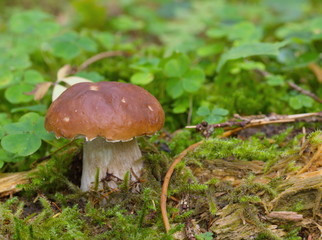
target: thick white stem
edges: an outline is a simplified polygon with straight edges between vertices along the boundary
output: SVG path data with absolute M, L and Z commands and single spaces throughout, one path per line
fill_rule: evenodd
M 127 171 L 133 171 L 135 175 L 140 176 L 141 169 L 143 168 L 143 164 L 141 152 L 137 143 L 135 139 L 128 142 L 106 142 L 103 138 L 99 137 L 91 141 L 84 142 L 83 159 L 83 166 L 81 183 L 81 187 L 82 191 L 88 191 L 94 182 L 97 169 L 99 169 L 99 178 L 100 180 L 106 177 L 107 173 L 111 174 L 121 179 L 122 179 Z M 117 185 L 113 182 L 109 182 L 109 187 L 116 187 Z M 134 175 L 131 179 L 135 180 Z M 99 187 L 102 187 L 101 183 Z

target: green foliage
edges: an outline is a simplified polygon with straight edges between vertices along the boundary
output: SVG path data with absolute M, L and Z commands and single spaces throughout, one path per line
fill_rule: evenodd
M 213 233 L 209 232 L 205 232 L 207 233 L 203 233 L 196 235 L 196 239 L 199 240 L 212 240 L 213 238 Z
M 200 107 L 199 107 L 196 113 L 198 115 L 204 117 L 204 119 L 203 120 L 208 122 L 210 124 L 218 123 L 224 120 L 226 115 L 228 115 L 229 111 L 225 109 L 219 108 L 213 108 L 211 112 L 208 106 L 202 106 Z
M 302 95 L 298 95 L 293 97 L 292 96 L 289 100 L 289 103 L 292 108 L 296 110 L 301 109 L 304 107 L 311 107 L 313 103 L 313 101 L 310 97 Z
M 79 56 L 82 52 L 83 51 L 95 52 L 97 50 L 97 46 L 96 42 L 92 40 L 93 39 L 87 37 L 83 37 L 78 34 L 74 32 L 68 32 L 56 37 L 51 40 L 50 45 L 51 51 L 54 56 L 62 58 L 66 60 L 70 60 L 75 58 Z
M 131 83 L 139 85 L 144 85 L 148 84 L 153 81 L 154 77 L 153 74 L 149 73 L 139 72 L 137 73 L 135 73 L 131 78 Z
M 173 98 L 177 98 L 181 96 L 184 92 L 191 93 L 197 92 L 200 88 L 205 79 L 204 73 L 202 69 L 198 68 L 190 68 L 191 63 L 189 58 L 185 55 L 181 54 L 180 55 L 176 55 L 172 57 L 165 63 L 164 68 L 164 72 L 165 76 L 169 78 L 167 81 L 166 89 L 169 95 Z
M 19 156 L 27 156 L 33 153 L 39 149 L 41 145 L 41 140 L 48 141 L 53 140 L 53 135 L 48 133 L 44 128 L 44 117 L 42 117 L 36 113 L 30 112 L 20 117 L 19 122 L 13 123 L 9 123 L 3 126 L 3 130 L 5 135 L 2 139 L 1 142 L 2 147 L 7 151 L 15 154 Z
M 30 112 L 37 112 L 42 118 L 50 102 L 49 94 L 39 101 L 33 100 L 33 96 L 25 94 L 34 90 L 36 84 L 49 80 L 54 81 L 59 68 L 66 64 L 77 66 L 93 55 L 106 51 L 124 51 L 127 56 L 104 59 L 91 65 L 77 75 L 90 79 L 96 82 L 105 80 L 130 82 L 144 87 L 159 99 L 166 112 L 166 127 L 172 131 L 189 123 L 196 124 L 203 120 L 213 123 L 225 121 L 235 113 L 244 114 L 252 114 L 278 112 L 284 114 L 307 111 L 319 111 L 319 105 L 309 97 L 291 90 L 285 82 L 290 80 L 319 96 L 322 92 L 312 72 L 307 69 L 307 65 L 313 62 L 319 64 L 319 43 L 322 39 L 318 4 L 306 0 L 295 4 L 277 4 L 272 1 L 261 1 L 242 3 L 220 0 L 215 3 L 210 0 L 200 2 L 193 0 L 186 3 L 159 1 L 154 4 L 137 4 L 137 1 L 121 1 L 105 8 L 100 0 L 75 0 L 61 6 L 62 16 L 69 16 L 61 19 L 47 12 L 54 5 L 44 2 L 38 10 L 22 10 L 18 8 L 3 8 L 3 17 L 0 23 L 0 95 L 1 100 L 0 109 L 12 123 L 16 123 L 19 118 Z M 31 154 L 45 152 L 48 145 L 37 137 L 26 132 L 20 133 L 21 145 L 26 141 L 33 142 L 28 151 L 24 151 L 22 146 L 12 147 L 15 137 L 5 132 L 0 124 L 0 137 L 5 137 L 0 152 L 18 160 L 25 161 Z M 58 146 L 62 140 L 44 140 Z M 66 8 L 72 10 L 67 14 L 63 13 Z M 34 6 L 30 1 L 25 0 L 30 6 Z
M 242 45 L 232 48 L 227 52 L 222 55 L 218 63 L 217 70 L 218 71 L 220 71 L 223 66 L 227 61 L 242 58 L 251 57 L 249 56 L 266 55 L 271 55 L 276 56 L 279 54 L 278 49 L 282 47 L 286 44 L 284 43 L 273 43 L 275 44 L 267 43 L 255 43 L 251 44 L 246 44 Z

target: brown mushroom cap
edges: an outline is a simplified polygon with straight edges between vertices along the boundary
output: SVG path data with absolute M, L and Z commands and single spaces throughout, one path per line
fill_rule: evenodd
M 80 135 L 84 136 L 88 139 L 91 140 L 99 136 L 104 138 L 109 141 L 125 141 L 137 136 L 150 135 L 161 129 L 164 123 L 164 112 L 158 100 L 143 88 L 128 83 L 112 82 L 107 82 L 89 83 L 85 82 L 76 84 L 66 90 L 53 102 L 48 110 L 45 121 L 45 128 L 50 132 L 54 132 L 57 137 L 63 137 L 72 139 Z

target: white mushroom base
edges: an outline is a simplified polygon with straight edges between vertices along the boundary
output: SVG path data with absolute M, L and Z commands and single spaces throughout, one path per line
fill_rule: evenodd
M 108 174 L 112 174 L 114 176 L 118 178 L 123 179 L 125 173 L 129 171 L 131 175 L 131 180 L 136 180 L 132 173 L 133 171 L 136 176 L 140 176 L 141 171 L 143 167 L 143 160 L 141 159 L 142 155 L 138 145 L 136 139 L 126 142 L 106 142 L 102 137 L 98 137 L 91 141 L 87 141 L 84 143 L 83 154 L 83 166 L 81 182 L 81 191 L 88 191 L 92 186 L 95 180 L 97 169 L 99 169 L 99 180 L 104 179 Z M 114 188 L 118 186 L 113 180 L 107 183 L 109 187 Z M 99 188 L 102 188 L 102 184 L 100 180 Z

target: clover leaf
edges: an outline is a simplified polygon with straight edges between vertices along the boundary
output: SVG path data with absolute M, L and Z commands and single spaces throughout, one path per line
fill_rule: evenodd
M 182 78 L 182 85 L 185 91 L 192 93 L 198 91 L 205 79 L 205 75 L 202 69 L 198 68 L 194 68 L 185 73 L 185 74 Z
M 49 140 L 47 141 L 53 140 L 54 136 L 46 131 L 44 128 L 44 118 L 38 114 L 33 112 L 29 112 L 21 117 L 18 122 L 6 124 L 3 128 L 6 135 L 2 139 L 1 144 L 4 150 L 9 151 L 7 152 L 13 153 L 19 156 L 27 156 L 33 153 L 39 149 L 41 145 L 41 140 Z
M 145 85 L 148 84 L 153 81 L 154 77 L 155 76 L 151 73 L 145 72 L 140 72 L 133 74 L 130 80 L 133 84 L 141 85 Z
M 312 98 L 309 97 L 304 95 L 296 95 L 298 96 L 294 96 L 289 99 L 289 104 L 293 109 L 298 110 L 304 107 L 311 107 L 313 105 L 313 101 Z
M 204 71 L 200 68 L 190 68 L 190 60 L 186 55 L 180 54 L 180 55 L 173 57 L 167 61 L 164 66 L 163 73 L 168 77 L 166 85 L 166 90 L 169 95 L 173 98 L 177 98 L 181 96 L 184 92 L 193 93 L 199 90 L 201 86 L 205 79 Z
M 52 55 L 68 60 L 70 60 L 78 56 L 82 53 L 83 50 L 91 52 L 95 52 L 97 47 L 97 46 L 96 42 L 91 39 L 91 38 L 79 36 L 76 32 L 68 32 L 66 33 L 54 38 L 50 43 Z
M 31 84 L 37 84 L 45 81 L 44 80 L 44 79 L 42 75 L 38 72 L 34 70 L 27 70 L 24 74 L 24 82 Z
M 41 139 L 36 136 L 37 135 L 29 134 L 14 134 L 6 136 L 2 139 L 1 143 L 3 148 L 8 151 L 12 153 L 14 153 L 20 156 L 27 156 L 33 153 L 39 149 L 41 145 Z
M 4 126 L 5 125 L 10 123 L 11 121 L 9 117 L 8 118 L 7 114 L 3 113 L 0 113 L 0 139 L 5 135 Z
M 184 92 L 184 90 L 182 86 L 182 84 L 180 80 L 176 78 L 170 78 L 172 79 L 168 79 L 167 83 L 166 88 L 167 93 L 173 98 L 177 98 L 181 96 Z
M 211 112 L 208 106 L 200 106 L 197 111 L 197 115 L 202 116 L 204 120 L 211 124 L 218 123 L 220 122 L 228 115 L 229 111 L 225 109 L 221 108 L 218 108 L 214 107 Z
M 11 103 L 15 104 L 19 103 L 23 103 L 31 101 L 33 98 L 34 97 L 30 95 L 26 95 L 26 93 L 32 91 L 34 87 L 32 85 L 25 83 L 20 83 L 15 85 L 14 85 L 6 89 L 5 94 L 5 98 Z
M 11 84 L 12 84 L 12 83 L 14 79 L 14 75 L 10 70 L 6 69 L 0 69 L 0 89 L 5 88 Z
M 172 59 L 167 62 L 164 67 L 164 72 L 167 77 L 180 77 L 188 70 L 189 64 L 187 57 L 182 57 L 178 58 Z

